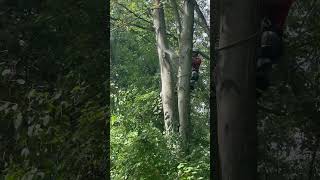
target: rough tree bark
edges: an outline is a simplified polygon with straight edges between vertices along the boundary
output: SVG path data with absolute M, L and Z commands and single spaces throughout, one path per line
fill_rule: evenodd
M 218 44 L 219 34 L 219 25 L 220 27 L 219 18 L 219 0 L 215 0 L 211 5 L 210 19 L 211 19 L 210 23 L 210 27 L 213 27 L 213 31 L 210 31 L 210 38 L 211 46 L 214 47 L 210 49 L 210 56 L 213 57 L 210 61 L 210 70 L 211 68 L 210 75 L 210 119 L 210 151 L 212 155 L 209 156 L 214 160 L 210 162 L 210 179 L 216 179 L 220 180 L 220 172 L 218 144 L 218 140 L 217 133 L 218 135 L 217 118 L 216 116 L 217 112 L 216 95 L 215 91 L 216 73 L 216 68 L 215 70 L 217 58 L 218 57 L 216 52 L 215 49 L 218 49 L 219 43 Z
M 218 137 L 221 180 L 257 180 L 257 149 L 256 114 L 255 81 L 255 71 L 256 49 L 258 37 L 252 38 L 246 41 L 241 40 L 245 39 L 258 32 L 258 1 L 254 0 L 233 1 L 231 0 L 220 0 L 219 5 L 220 20 L 219 47 L 227 47 L 218 52 L 216 91 L 217 105 L 218 129 Z M 233 46 L 228 46 L 239 41 L 241 42 Z
M 193 33 L 194 11 L 194 0 L 185 0 L 183 8 L 184 14 L 183 19 L 182 30 L 180 39 L 179 50 L 179 58 L 178 81 L 178 94 L 179 128 L 179 132 L 182 139 L 182 143 L 186 151 L 187 149 L 187 145 L 189 140 L 190 126 L 190 89 L 191 67 L 192 61 Z
M 166 35 L 164 11 L 160 0 L 155 0 L 154 17 L 153 16 L 156 35 L 161 72 L 162 92 L 163 108 L 165 115 L 165 127 L 168 132 L 172 132 L 175 128 L 176 119 L 179 126 L 179 131 L 182 141 L 182 147 L 185 152 L 188 152 L 188 145 L 190 137 L 191 128 L 190 127 L 190 87 L 191 69 L 192 59 L 193 37 L 194 12 L 195 0 L 183 0 L 183 10 L 181 18 L 178 9 L 178 5 L 176 1 L 171 1 L 172 5 L 175 9 L 175 19 L 178 29 L 177 33 L 179 37 L 178 71 L 176 75 L 176 70 L 177 70 L 174 57 L 177 56 L 169 49 L 168 42 L 165 36 Z
M 182 29 L 181 20 L 179 12 L 179 8 L 178 10 L 179 7 L 176 0 L 172 0 L 170 1 L 171 3 L 173 8 L 176 24 L 177 22 L 177 34 L 179 37 Z
M 160 65 L 161 81 L 161 95 L 163 107 L 165 127 L 166 133 L 168 135 L 175 132 L 177 128 L 178 116 L 176 99 L 174 73 L 174 69 L 172 60 L 170 57 L 168 42 L 166 38 L 166 31 L 164 13 L 163 7 L 160 0 L 155 0 L 155 6 L 153 16 L 153 20 L 156 36 L 157 47 Z

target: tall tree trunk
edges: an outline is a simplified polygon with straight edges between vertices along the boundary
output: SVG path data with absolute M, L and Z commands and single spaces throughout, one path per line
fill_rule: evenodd
M 216 95 L 215 91 L 216 73 L 216 62 L 218 58 L 218 54 L 216 53 L 215 49 L 218 49 L 219 44 L 218 40 L 219 40 L 219 6 L 219 0 L 215 0 L 213 4 L 212 3 L 213 8 L 211 8 L 210 19 L 211 19 L 210 24 L 211 29 L 213 26 L 213 31 L 210 31 L 210 38 L 211 46 L 215 47 L 210 49 L 210 54 L 212 58 L 210 60 L 210 114 L 210 151 L 212 155 L 210 155 L 212 160 L 210 163 L 211 163 L 210 168 L 210 179 L 220 179 L 220 167 L 218 145 L 218 140 L 217 133 L 218 135 L 217 119 L 217 115 L 216 117 L 217 112 Z
M 168 42 L 166 38 L 166 29 L 165 24 L 164 11 L 160 0 L 155 0 L 156 7 L 154 10 L 153 19 L 156 36 L 157 47 L 159 59 L 160 66 L 161 80 L 161 94 L 163 107 L 165 127 L 166 132 L 167 136 L 177 130 L 177 125 L 178 119 L 176 97 L 175 89 L 174 72 L 173 63 L 170 57 L 169 51 Z
M 221 176 L 221 180 L 257 180 L 257 141 L 256 118 L 255 78 L 256 49 L 258 38 L 252 38 L 246 41 L 240 41 L 238 40 L 246 39 L 257 32 L 259 27 L 258 6 L 258 1 L 254 0 L 233 1 L 229 0 L 220 0 L 220 31 L 219 46 L 222 50 L 219 53 L 219 58 L 217 64 L 217 73 L 216 96 L 217 100 L 218 132 L 219 154 Z M 240 42 L 235 45 L 231 46 L 234 42 Z
M 179 58 L 178 81 L 178 101 L 179 123 L 179 130 L 184 150 L 187 150 L 188 146 L 189 137 L 191 132 L 190 123 L 190 85 L 192 57 L 193 37 L 194 12 L 194 0 L 185 0 L 183 8 L 184 12 L 182 28 L 179 47 Z

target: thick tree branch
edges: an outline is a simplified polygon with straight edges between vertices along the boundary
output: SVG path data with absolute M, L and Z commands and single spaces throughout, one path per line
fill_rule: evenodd
M 201 51 L 198 51 L 201 56 L 208 60 L 210 60 L 210 57 L 208 55 Z
M 197 0 L 192 0 L 194 1 L 194 5 L 195 9 L 196 12 L 199 17 L 201 26 L 205 29 L 206 32 L 209 36 L 210 30 L 210 29 L 205 18 L 203 13 L 202 13 L 198 4 L 196 1 Z
M 153 26 L 146 27 L 139 24 L 134 23 L 130 22 L 126 22 L 118 18 L 116 18 L 110 17 L 111 20 L 117 21 L 121 21 L 121 22 L 126 24 L 127 25 L 136 27 L 141 29 L 150 31 L 154 31 L 152 27 Z
M 164 117 L 166 135 L 170 135 L 176 132 L 178 125 L 177 123 L 179 114 L 177 112 L 175 86 L 175 80 L 173 72 L 172 60 L 169 53 L 165 52 L 169 50 L 169 43 L 167 39 L 166 32 L 166 24 L 164 14 L 164 10 L 162 5 L 161 0 L 154 0 L 156 8 L 153 9 L 153 19 L 155 31 L 157 46 L 159 61 L 160 65 L 161 79 L 161 89 L 162 95 L 161 95 Z
M 131 10 L 124 5 L 120 3 L 117 2 L 118 5 L 125 9 L 130 13 L 132 14 L 139 19 L 144 21 L 145 22 L 149 24 L 154 24 L 152 22 L 147 20 L 144 18 L 143 18 L 136 13 Z
M 209 28 L 209 26 L 206 27 L 203 22 L 203 21 L 200 17 L 200 15 L 198 18 L 194 18 L 194 22 L 197 24 L 199 24 L 203 29 L 204 27 L 205 33 L 207 33 L 209 36 L 210 30 L 208 30 Z M 178 7 L 178 11 L 180 15 L 181 13 L 181 16 L 184 16 L 185 15 L 183 9 L 180 7 Z M 199 12 L 202 14 L 203 18 L 204 16 L 201 11 Z M 196 0 L 193 0 L 194 3 L 196 3 Z M 205 22 L 205 24 L 207 24 L 206 21 Z M 205 20 L 205 18 L 203 19 Z M 199 6 L 198 7 L 199 9 Z M 198 15 L 198 12 L 197 13 Z
M 131 22 L 127 22 L 121 19 L 117 18 L 110 17 L 111 20 L 115 21 L 119 21 L 129 26 L 137 27 L 138 28 L 149 31 L 154 32 L 154 27 L 150 26 L 143 26 L 139 24 Z M 172 34 L 167 32 L 166 35 L 167 35 L 177 41 L 179 39 L 174 35 Z

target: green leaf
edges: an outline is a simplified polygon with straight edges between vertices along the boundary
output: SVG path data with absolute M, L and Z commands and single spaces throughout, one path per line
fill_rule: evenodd
M 0 107 L 0 111 L 2 111 L 8 108 L 8 107 L 10 103 L 8 102 L 7 102 L 1 106 Z
M 21 79 L 19 79 L 15 81 L 17 82 L 17 83 L 22 85 L 25 84 L 25 80 Z
M 111 117 L 111 124 L 112 126 L 117 119 L 117 116 L 113 115 Z
M 10 69 L 6 69 L 2 71 L 2 76 L 5 76 L 11 73 L 11 70 Z
M 59 99 L 61 97 L 62 93 L 61 89 L 58 93 L 57 92 L 53 98 L 55 100 Z
M 36 92 L 35 89 L 33 89 L 28 93 L 27 97 L 30 98 L 34 96 Z
M 30 152 L 28 148 L 26 147 L 24 148 L 23 148 L 21 152 L 21 156 L 26 157 L 30 154 Z
M 14 122 L 15 129 L 17 129 L 21 126 L 23 117 L 22 118 L 22 114 L 23 113 L 19 112 L 16 117 L 16 118 Z
M 37 172 L 37 176 L 40 176 L 40 178 L 44 178 L 45 177 L 45 173 L 43 172 Z
M 28 129 L 27 133 L 30 138 L 33 134 L 34 126 L 29 126 Z
M 43 125 L 46 126 L 48 125 L 46 124 L 48 124 L 50 120 L 50 116 L 48 115 L 47 115 L 42 118 L 43 122 Z
M 18 107 L 18 104 L 14 104 L 11 108 L 12 110 L 16 111 Z

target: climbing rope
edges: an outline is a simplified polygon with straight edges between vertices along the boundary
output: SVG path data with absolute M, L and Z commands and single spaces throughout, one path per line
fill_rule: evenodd
M 232 43 L 223 47 L 215 49 L 216 51 L 220 51 L 231 48 L 246 42 L 256 37 L 260 32 L 261 31 L 258 31 L 253 34 L 249 36 L 245 39 L 239 40 Z

